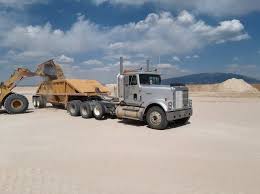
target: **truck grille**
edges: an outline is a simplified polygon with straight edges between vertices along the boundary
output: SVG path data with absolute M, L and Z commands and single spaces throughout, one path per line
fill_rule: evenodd
M 187 90 L 183 91 L 183 103 L 184 107 L 188 107 L 189 103 L 189 94 Z
M 186 90 L 182 91 L 182 90 L 180 91 L 176 91 L 175 94 L 175 109 L 182 109 L 188 107 L 188 91 Z

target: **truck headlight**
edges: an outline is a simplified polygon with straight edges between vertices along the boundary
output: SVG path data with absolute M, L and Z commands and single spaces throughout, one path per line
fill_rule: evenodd
M 189 107 L 192 107 L 192 100 L 189 100 Z
M 171 110 L 172 110 L 173 106 L 173 103 L 172 102 L 168 102 L 168 109 Z

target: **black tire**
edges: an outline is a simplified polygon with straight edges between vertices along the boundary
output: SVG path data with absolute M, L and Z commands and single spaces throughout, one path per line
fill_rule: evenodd
M 42 108 L 46 108 L 47 102 L 46 98 L 43 96 L 34 96 L 33 99 L 33 106 L 36 108 L 40 108 L 38 109 Z
M 38 101 L 39 99 L 39 107 L 37 108 L 46 108 L 47 102 L 46 98 L 43 96 L 39 96 Z
M 103 103 L 99 102 L 98 101 L 94 107 L 93 111 L 93 115 L 96 120 L 102 120 L 106 119 L 106 109 Z
M 189 121 L 190 117 L 188 117 L 174 121 L 175 124 L 180 125 L 184 125 Z
M 10 114 L 17 114 L 26 112 L 26 111 L 28 108 L 29 104 L 28 100 L 25 96 L 17 94 L 10 94 L 6 99 L 4 103 L 4 107 L 6 111 Z
M 149 127 L 153 129 L 162 130 L 166 129 L 168 125 L 168 121 L 167 120 L 166 115 L 163 109 L 157 106 L 152 106 L 148 111 L 146 116 L 146 120 Z
M 32 101 L 32 105 L 33 103 L 34 108 L 38 108 L 38 104 L 37 100 L 38 102 L 38 97 L 37 96 L 33 96 Z
M 83 118 L 88 119 L 93 117 L 93 113 L 91 109 L 91 106 L 89 102 L 85 102 L 81 104 L 80 109 L 80 113 L 82 117 Z
M 73 101 L 68 102 L 67 107 L 67 111 L 68 111 L 70 115 L 75 117 L 80 116 L 80 109 L 81 101 L 77 100 L 73 100 Z

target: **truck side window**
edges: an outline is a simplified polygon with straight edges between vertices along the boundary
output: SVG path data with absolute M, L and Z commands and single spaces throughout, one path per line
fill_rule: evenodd
M 134 76 L 129 76 L 129 85 L 137 85 L 137 79 L 136 75 L 132 75 Z

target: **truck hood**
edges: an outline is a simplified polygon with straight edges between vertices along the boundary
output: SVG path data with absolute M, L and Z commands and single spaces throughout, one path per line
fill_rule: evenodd
M 141 88 L 144 90 L 158 90 L 156 91 L 160 90 L 164 90 L 173 91 L 177 89 L 187 90 L 188 88 L 185 86 L 176 86 L 172 87 L 169 85 L 141 85 Z
M 163 89 L 163 90 L 167 89 L 171 89 L 173 88 L 169 86 L 171 85 L 141 85 L 141 88 L 144 89 Z

